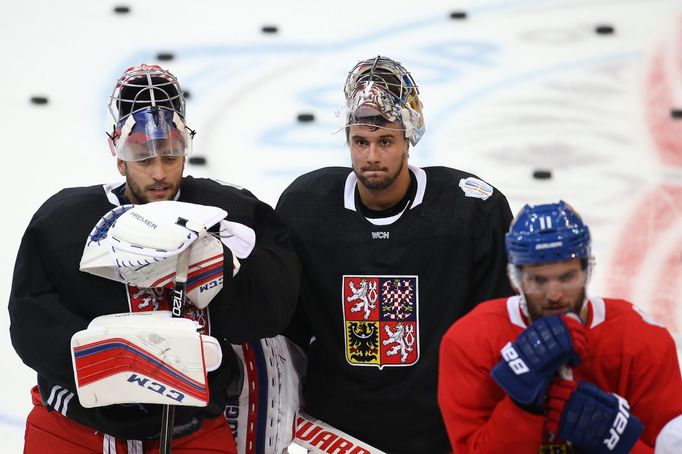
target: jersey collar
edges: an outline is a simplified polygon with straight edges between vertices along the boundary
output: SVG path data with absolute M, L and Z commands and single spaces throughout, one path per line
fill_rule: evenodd
M 425 171 L 419 167 L 413 166 L 408 164 L 408 168 L 412 171 L 416 178 L 417 182 L 417 190 L 415 195 L 415 199 L 410 206 L 411 210 L 422 203 L 425 193 L 427 180 Z M 352 170 L 345 180 L 344 195 L 344 208 L 352 211 L 356 211 L 355 200 L 355 192 L 358 180 L 357 177 Z M 392 220 L 391 223 L 398 219 L 403 214 L 400 213 Z M 369 219 L 371 223 L 373 221 Z
M 585 326 L 593 328 L 605 321 L 605 304 L 602 298 L 596 297 L 590 297 L 585 303 L 586 308 L 584 312 Z M 529 324 L 528 318 L 525 315 L 522 308 L 522 300 L 520 294 L 507 298 L 507 310 L 510 322 L 515 325 L 525 329 Z

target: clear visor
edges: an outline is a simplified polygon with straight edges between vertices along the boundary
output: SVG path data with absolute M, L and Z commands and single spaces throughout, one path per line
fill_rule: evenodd
M 519 271 L 520 275 L 519 277 L 521 290 L 526 294 L 532 295 L 547 294 L 554 291 L 570 292 L 584 288 L 587 283 L 589 273 L 585 270 L 572 270 L 556 275 L 541 274 L 533 271 L 533 267 Z
M 408 104 L 402 103 L 384 87 L 373 82 L 364 84 L 348 99 L 347 103 L 336 110 L 337 122 L 336 133 L 352 125 L 366 125 L 380 128 L 385 127 L 385 123 L 399 124 L 405 132 L 405 136 L 414 145 L 418 142 L 424 132 L 423 124 L 421 114 L 415 110 Z
M 118 124 L 116 129 L 115 150 L 116 156 L 123 161 L 140 161 L 159 156 L 186 156 L 191 153 L 192 135 L 191 130 L 187 128 L 181 116 L 175 111 L 161 107 L 149 107 L 137 111 L 127 116 Z

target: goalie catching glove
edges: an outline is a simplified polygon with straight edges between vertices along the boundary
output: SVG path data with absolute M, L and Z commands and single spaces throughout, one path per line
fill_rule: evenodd
M 161 201 L 139 205 L 127 205 L 113 209 L 100 220 L 90 234 L 83 253 L 79 270 L 141 288 L 152 288 L 172 286 L 175 279 L 178 255 L 189 248 L 189 269 L 187 298 L 197 307 L 204 308 L 223 286 L 223 249 L 222 242 L 206 231 L 228 215 L 224 210 L 216 207 L 173 201 Z M 238 270 L 239 264 L 235 255 L 233 266 Z
M 514 401 L 523 406 L 540 407 L 544 404 L 546 390 L 558 370 L 565 364 L 576 367 L 587 350 L 587 341 L 582 324 L 575 317 L 564 315 L 553 315 L 540 318 L 527 327 L 513 342 L 508 342 L 501 350 L 502 358 L 492 370 L 491 375 L 497 383 Z
M 150 312 L 113 314 L 98 317 L 92 320 L 87 329 L 73 334 L 71 341 L 72 362 L 79 400 L 82 406 L 87 408 L 129 403 L 165 404 L 187 406 L 206 406 L 210 400 L 206 373 L 218 368 L 222 360 L 222 352 L 217 339 L 197 332 L 198 322 L 183 318 L 172 318 L 169 311 Z

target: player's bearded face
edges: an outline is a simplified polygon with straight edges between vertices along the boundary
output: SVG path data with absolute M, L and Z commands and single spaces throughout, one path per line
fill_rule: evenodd
M 383 127 L 379 127 L 364 125 L 356 125 L 350 126 L 349 141 L 353 169 L 360 183 L 368 189 L 373 190 L 380 190 L 388 188 L 394 183 L 401 173 L 405 172 L 408 154 L 408 144 L 404 136 L 404 130 L 398 125 L 393 122 Z
M 585 297 L 585 287 L 587 280 L 587 272 L 583 269 L 581 260 L 576 258 L 566 261 L 524 266 L 521 275 L 521 284 L 531 319 L 534 320 L 543 316 L 557 314 L 562 314 L 570 311 L 579 313 Z
M 181 156 L 175 156 L 161 155 L 139 161 L 118 161 L 119 172 L 126 177 L 126 188 L 125 192 L 130 201 L 137 204 L 174 199 L 179 189 L 184 167 L 185 158 Z

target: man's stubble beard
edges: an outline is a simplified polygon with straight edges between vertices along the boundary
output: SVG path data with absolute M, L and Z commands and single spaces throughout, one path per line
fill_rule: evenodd
M 373 183 L 369 181 L 369 178 L 365 177 L 354 168 L 354 171 L 358 179 L 362 184 L 366 188 L 372 190 L 382 190 L 387 188 L 391 186 L 396 180 L 401 173 L 405 165 L 407 158 L 407 154 L 405 154 L 403 158 L 400 162 L 400 166 L 395 173 L 388 175 L 379 181 Z M 361 168 L 361 171 L 376 170 L 380 170 L 382 169 L 366 168 Z

